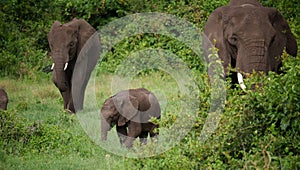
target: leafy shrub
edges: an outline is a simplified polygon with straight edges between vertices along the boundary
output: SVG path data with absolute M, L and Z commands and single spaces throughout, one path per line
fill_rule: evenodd
M 0 47 L 1 51 L 0 76 L 4 76 L 21 77 L 25 76 L 31 78 L 39 70 L 47 64 L 47 52 L 44 50 L 48 50 L 47 33 L 50 23 L 52 23 L 51 17 L 56 15 L 54 1 L 44 0 L 37 3 L 34 1 L 20 1 L 16 0 L 8 1 L 0 1 L 1 10 L 0 11 L 0 17 L 2 21 L 0 25 L 1 30 L 0 33 Z
M 136 166 L 136 169 L 151 169 L 155 168 L 180 169 L 229 169 L 252 168 L 279 169 L 277 168 L 290 169 L 297 169 L 300 165 L 298 152 L 300 147 L 299 141 L 300 139 L 299 129 L 300 99 L 300 77 L 300 58 L 284 57 L 282 70 L 286 73 L 280 75 L 272 73 L 268 76 L 258 76 L 255 74 L 246 80 L 246 84 L 249 88 L 255 83 L 259 87 L 255 90 L 250 90 L 245 93 L 239 89 L 229 89 L 225 110 L 219 123 L 218 128 L 210 138 L 203 143 L 199 141 L 199 136 L 206 117 L 208 108 L 205 103 L 209 102 L 205 96 L 210 94 L 203 93 L 201 101 L 203 103 L 199 113 L 197 122 L 187 137 L 182 140 L 179 146 L 172 149 L 156 157 L 136 160 L 132 160 Z M 230 81 L 227 85 L 230 86 Z
M 41 121 L 37 121 L 31 122 L 24 118 L 19 116 L 15 111 L 1 111 L 0 120 L 0 137 L 1 135 L 0 144 L 1 149 L 7 154 L 21 156 L 30 153 L 64 154 L 76 153 L 83 157 L 90 156 L 93 152 L 88 148 L 86 144 L 91 142 L 84 134 L 79 132 L 75 135 L 70 129 L 74 126 L 75 121 L 74 117 L 71 117 L 65 113 L 59 113 L 61 114 L 60 118 L 61 124 L 57 124 L 57 120 L 53 121 L 49 120 L 45 122 Z
M 204 66 L 201 60 L 193 51 L 184 44 L 170 37 L 165 36 L 161 35 L 149 34 L 142 35 L 136 35 L 122 41 L 113 47 L 113 48 L 104 58 L 99 66 L 98 71 L 103 73 L 104 72 L 113 73 L 120 64 L 131 54 L 142 50 L 146 50 L 150 48 L 157 49 L 166 50 L 177 56 L 184 62 L 185 62 L 188 67 L 192 69 L 199 70 L 201 73 L 204 69 Z M 141 63 L 134 63 L 137 64 L 141 64 L 142 60 Z
M 59 20 L 63 22 L 69 21 L 74 17 L 86 19 L 91 25 L 98 29 L 103 25 L 117 18 L 130 14 L 141 12 L 148 12 L 152 11 L 168 13 L 188 20 L 202 29 L 205 22 L 211 12 L 218 7 L 227 4 L 229 0 L 213 1 L 207 1 L 201 0 L 189 1 L 183 0 L 175 1 L 165 0 L 161 1 L 155 0 L 148 1 L 130 0 L 121 1 L 117 0 L 85 0 L 81 1 L 75 0 L 68 1 L 58 0 L 53 1 L 49 0 L 44 0 L 37 2 L 31 0 L 27 1 L 12 0 L 12 1 L 5 0 L 0 2 L 0 17 L 3 22 L 0 23 L 0 47 L 1 51 L 0 76 L 25 77 L 33 78 L 35 74 L 51 63 L 47 53 L 49 51 L 47 39 L 47 34 L 54 20 Z M 293 32 L 299 40 L 299 15 L 297 15 L 296 1 L 277 1 L 261 0 L 263 5 L 275 7 L 286 17 L 290 24 Z M 120 63 L 118 54 L 124 55 L 131 51 L 133 46 L 139 46 L 142 44 L 134 44 L 129 46 L 123 45 L 115 47 L 117 53 L 111 52 L 108 57 L 107 63 L 103 63 L 110 73 L 115 65 L 110 59 L 117 60 L 116 63 Z M 190 51 L 185 47 L 177 48 L 182 45 L 175 44 L 175 47 L 171 47 L 172 51 L 180 51 L 184 53 L 183 56 L 184 61 L 195 64 L 195 57 L 187 51 Z M 174 40 L 166 38 L 160 38 L 147 35 L 142 37 L 144 42 L 155 39 L 155 43 L 161 41 L 170 45 L 174 45 Z M 141 37 L 130 37 L 130 41 L 139 41 Z

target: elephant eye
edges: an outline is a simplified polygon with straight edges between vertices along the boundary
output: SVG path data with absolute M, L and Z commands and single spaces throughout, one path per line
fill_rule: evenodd
M 232 36 L 228 39 L 229 43 L 233 45 L 237 45 L 238 38 L 236 38 L 238 37 L 234 35 Z
M 75 43 L 73 41 L 69 43 L 69 45 L 71 48 L 75 46 Z

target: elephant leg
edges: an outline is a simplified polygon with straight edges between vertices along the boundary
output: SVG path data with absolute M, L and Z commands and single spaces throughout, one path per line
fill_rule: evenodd
M 151 138 L 157 136 L 159 134 L 154 132 L 154 128 L 149 132 L 150 134 L 150 136 Z
M 72 112 L 70 113 L 75 113 L 75 109 L 72 98 L 71 97 L 67 106 L 67 110 L 70 111 Z
M 64 91 L 62 92 L 61 93 L 61 94 L 63 98 L 64 105 L 64 109 L 67 109 L 67 104 L 68 106 L 70 96 L 69 91 Z
M 125 142 L 125 145 L 127 148 L 131 148 L 133 145 L 133 143 L 136 137 L 137 137 L 141 134 L 142 130 L 142 128 L 141 123 L 130 121 L 128 124 L 128 136 Z
M 148 131 L 142 131 L 140 135 L 139 136 L 141 145 L 142 144 L 147 144 Z
M 152 123 L 150 123 L 150 125 L 151 127 L 149 132 L 150 134 L 151 141 L 153 141 L 153 139 L 157 139 L 158 134 L 160 133 L 156 132 L 153 132 L 156 130 L 154 129 L 158 127 L 158 126 Z
M 63 96 L 64 105 L 64 109 L 65 109 L 71 113 L 75 113 L 75 111 L 72 98 L 70 92 L 70 90 L 66 90 L 68 91 L 61 92 L 62 98 Z
M 7 104 L 3 103 L 0 103 L 0 109 L 7 110 Z
M 127 138 L 127 127 L 125 126 L 116 126 L 117 131 L 121 146 L 122 145 L 123 145 Z
M 102 141 L 106 141 L 107 139 L 107 134 L 108 132 L 111 128 L 110 122 L 109 124 L 106 119 L 102 116 L 101 117 L 101 139 Z
M 76 111 L 75 112 L 75 107 L 73 101 L 73 99 L 72 94 L 70 89 L 70 92 L 69 97 L 70 95 L 69 100 L 67 106 L 67 110 L 71 111 L 71 113 L 75 113 Z

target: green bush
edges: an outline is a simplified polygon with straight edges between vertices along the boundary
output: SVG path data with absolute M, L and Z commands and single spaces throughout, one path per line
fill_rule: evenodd
M 47 53 L 48 49 L 47 34 L 50 25 L 53 21 L 52 17 L 56 16 L 54 1 L 44 0 L 37 3 L 34 1 L 20 1 L 16 0 L 8 1 L 5 0 L 0 2 L 1 9 L 0 10 L 0 17 L 1 21 L 0 28 L 1 28 L 0 35 L 0 47 L 1 51 L 0 66 L 0 76 L 23 77 L 27 77 L 31 78 L 35 76 L 36 72 L 48 64 Z
M 189 48 L 184 44 L 170 37 L 162 35 L 150 34 L 146 34 L 142 35 L 138 35 L 130 37 L 122 41 L 113 47 L 103 59 L 100 64 L 98 69 L 99 73 L 111 73 L 115 72 L 116 68 L 130 55 L 136 52 L 149 49 L 149 48 L 169 51 L 173 54 L 179 57 L 190 69 L 194 69 L 202 72 L 204 69 L 204 65 L 202 60 Z
M 91 141 L 87 138 L 84 133 L 79 132 L 75 135 L 71 129 L 75 127 L 76 122 L 75 117 L 71 117 L 65 113 L 61 113 L 59 118 L 60 122 L 59 124 L 57 119 L 53 120 L 50 119 L 46 121 L 35 121 L 33 122 L 29 120 L 19 116 L 16 111 L 0 111 L 0 132 L 1 140 L 0 138 L 1 149 L 8 155 L 24 156 L 29 153 L 30 154 L 42 153 L 47 154 L 67 154 L 76 153 L 82 157 L 90 156 L 93 152 L 90 148 L 86 147 L 89 142 L 91 147 Z
M 185 19 L 196 25 L 202 30 L 206 20 L 211 12 L 218 7 L 227 4 L 229 0 L 213 1 L 191 1 L 181 0 L 177 1 L 167 0 L 160 1 L 156 0 L 147 1 L 131 0 L 105 0 L 101 1 L 97 0 L 87 0 L 79 1 L 75 0 L 67 1 L 57 0 L 53 1 L 49 0 L 44 0 L 37 2 L 31 0 L 27 1 L 12 0 L 12 1 L 5 0 L 0 2 L 0 19 L 5 22 L 0 22 L 0 47 L 1 51 L 0 76 L 25 77 L 31 78 L 44 67 L 50 64 L 51 60 L 48 56 L 49 49 L 47 39 L 47 34 L 54 20 L 59 20 L 63 22 L 69 21 L 74 17 L 86 19 L 91 25 L 98 29 L 103 25 L 113 20 L 129 14 L 140 12 L 147 12 L 151 11 L 168 13 Z M 261 3 L 267 6 L 276 7 L 286 18 L 289 22 L 292 30 L 299 40 L 299 16 L 297 12 L 298 6 L 296 1 L 276 1 L 262 0 Z M 165 46 L 173 52 L 182 53 L 183 60 L 188 62 L 189 66 L 192 62 L 192 68 L 198 68 L 194 55 L 190 53 L 188 48 L 176 43 L 171 39 L 167 37 L 150 36 L 142 36 L 144 43 L 152 42 L 159 43 L 166 43 Z M 114 47 L 116 52 L 111 51 L 106 60 L 105 67 L 110 73 L 114 69 L 115 65 L 111 60 L 118 60 L 114 63 L 121 63 L 120 59 L 134 48 L 141 48 L 143 43 L 138 43 L 142 38 L 137 36 L 135 37 L 130 37 L 129 41 L 136 42 L 131 45 L 125 44 Z M 152 43 L 153 47 L 161 46 Z
M 255 82 L 259 88 L 245 92 L 239 89 L 229 89 L 230 81 L 228 81 L 228 95 L 225 107 L 225 110 L 219 123 L 218 128 L 208 140 L 203 143 L 199 140 L 200 133 L 207 115 L 209 99 L 209 94 L 203 91 L 200 96 L 201 105 L 196 124 L 187 137 L 182 140 L 179 146 L 172 149 L 162 154 L 152 158 L 133 160 L 137 169 L 151 169 L 155 168 L 162 169 L 231 169 L 251 168 L 266 169 L 296 169 L 300 167 L 299 155 L 300 143 L 300 127 L 298 122 L 300 121 L 300 95 L 300 58 L 284 57 L 284 63 L 282 71 L 286 73 L 278 75 L 271 72 L 268 77 L 254 75 L 245 81 L 249 89 Z M 163 123 L 168 125 L 168 122 Z

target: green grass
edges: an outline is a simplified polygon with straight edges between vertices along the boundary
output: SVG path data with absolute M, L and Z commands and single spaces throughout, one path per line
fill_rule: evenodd
M 46 152 L 39 153 L 32 150 L 27 153 L 23 153 L 16 156 L 14 155 L 5 155 L 1 163 L 2 163 L 0 167 L 4 169 L 85 169 L 98 169 L 95 167 L 102 167 L 109 168 L 109 166 L 114 166 L 114 164 L 103 164 L 105 156 L 107 153 L 98 146 L 91 142 L 81 127 L 76 116 L 70 115 L 63 110 L 63 103 L 60 94 L 57 89 L 51 81 L 51 79 L 46 78 L 36 82 L 28 81 L 24 81 L 8 79 L 2 80 L 0 82 L 0 86 L 5 87 L 9 97 L 8 111 L 14 111 L 16 116 L 20 116 L 26 119 L 29 123 L 37 121 L 41 122 L 52 128 L 70 133 L 70 134 L 78 137 L 77 141 L 83 141 L 86 143 L 78 143 L 83 146 L 77 148 L 85 148 L 94 153 L 92 154 L 88 154 L 88 157 L 79 155 L 82 154 L 75 150 L 62 154 L 53 150 L 46 150 Z M 65 148 L 71 150 L 73 148 Z
M 13 112 L 13 117 L 20 117 L 20 122 L 24 121 L 22 127 L 28 128 L 31 125 L 40 129 L 48 134 L 42 136 L 41 138 L 37 137 L 37 142 L 33 138 L 33 142 L 20 149 L 12 148 L 12 153 L 6 154 L 3 150 L 1 161 L 0 169 L 122 169 L 130 164 L 129 158 L 118 156 L 104 150 L 91 139 L 85 132 L 80 123 L 79 118 L 75 115 L 71 115 L 63 110 L 63 103 L 59 91 L 52 82 L 50 77 L 48 76 L 37 81 L 24 80 L 4 79 L 0 81 L 0 86 L 5 88 L 9 97 L 8 112 Z M 144 87 L 155 92 L 161 102 L 163 114 L 174 113 L 180 108 L 179 98 L 180 94 L 176 81 L 166 74 L 157 72 L 150 72 L 145 75 L 137 76 L 131 81 L 128 88 Z M 114 94 L 115 89 L 112 89 L 113 75 L 107 74 L 102 74 L 96 77 L 95 84 L 98 108 L 100 108 L 105 99 Z M 64 142 L 63 137 L 70 137 L 71 142 L 65 146 L 59 142 L 55 144 L 55 140 Z M 22 147 L 17 144 L 10 147 Z M 166 117 L 162 116 L 164 121 L 168 121 Z M 45 144 L 41 143 L 41 140 L 45 140 Z M 86 102 L 90 101 L 87 97 Z M 36 142 L 37 147 L 30 145 L 35 145 Z M 29 132 L 24 132 L 25 135 Z M 117 135 L 112 133 L 111 135 Z
M 21 157 L 8 157 L 5 165 L 0 168 L 7 169 L 41 169 L 39 170 L 46 169 L 79 169 L 108 169 L 106 170 L 113 169 L 123 169 L 127 164 L 123 158 L 115 156 L 110 155 L 106 155 L 99 153 L 99 156 L 96 156 L 88 158 L 83 158 L 75 154 L 69 155 L 62 155 L 36 154 L 32 154 L 27 156 Z

